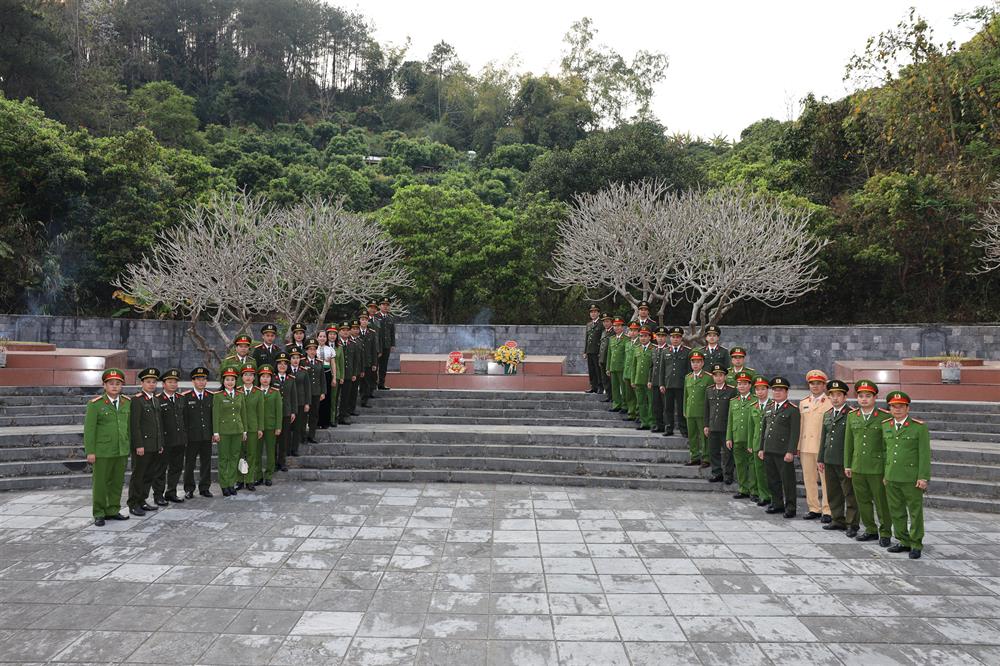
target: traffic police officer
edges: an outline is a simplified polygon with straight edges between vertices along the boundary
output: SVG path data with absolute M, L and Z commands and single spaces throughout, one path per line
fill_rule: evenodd
M 90 400 L 87 406 L 84 423 L 84 447 L 87 461 L 92 467 L 92 513 L 95 525 L 104 526 L 106 520 L 127 520 L 128 516 L 120 513 L 120 503 L 126 465 L 130 449 L 130 399 L 120 394 L 125 378 L 124 373 L 118 368 L 108 368 L 102 374 L 104 393 Z

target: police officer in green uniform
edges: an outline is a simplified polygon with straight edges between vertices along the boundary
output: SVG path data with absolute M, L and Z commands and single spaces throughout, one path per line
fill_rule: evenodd
M 785 377 L 777 376 L 771 379 L 770 386 L 773 393 L 773 403 L 764 411 L 761 433 L 761 444 L 758 456 L 764 461 L 772 500 L 766 511 L 770 514 L 783 513 L 785 518 L 795 518 L 797 501 L 794 456 L 800 433 L 800 411 L 788 399 L 789 382 Z
M 846 405 L 848 385 L 840 380 L 831 380 L 827 382 L 826 392 L 833 408 L 824 413 L 820 444 L 818 470 L 825 475 L 828 501 L 831 508 L 831 522 L 822 526 L 826 530 L 844 530 L 849 539 L 857 536 L 859 525 L 858 508 L 854 496 L 852 481 L 845 473 L 844 462 L 844 444 L 850 410 Z
M 769 394 L 770 389 L 768 379 L 758 374 L 754 381 L 754 408 L 751 412 L 751 431 L 750 440 L 756 491 L 750 498 L 760 506 L 767 506 L 771 504 L 771 497 L 764 462 L 759 456 L 761 443 L 761 436 L 763 415 L 769 406 L 771 401 Z
M 350 398 L 348 415 L 357 416 L 359 398 L 366 375 L 366 355 L 363 341 L 360 338 L 360 325 L 359 320 L 351 320 L 351 341 L 350 352 L 353 356 L 355 373 L 356 377 L 352 384 L 352 388 L 350 392 Z
M 372 343 L 376 350 L 374 361 L 368 372 L 369 394 L 369 399 L 377 398 L 377 392 L 379 381 L 379 365 L 382 354 L 382 336 L 378 326 L 377 314 L 378 304 L 373 300 L 368 302 L 367 307 L 367 314 L 368 322 L 366 335 L 374 334 L 374 340 Z
M 162 462 L 154 477 L 152 487 L 156 504 L 162 506 L 168 502 L 181 503 L 185 500 L 177 496 L 177 487 L 183 473 L 187 443 L 187 432 L 185 420 L 185 402 L 177 390 L 180 377 L 180 369 L 173 368 L 167 370 L 161 375 L 162 391 L 159 396 L 161 415 L 164 432 L 164 453 L 161 457 Z
M 273 387 L 280 392 L 282 399 L 282 415 L 281 430 L 277 440 L 276 464 L 278 471 L 287 471 L 286 465 L 288 452 L 290 448 L 298 412 L 299 401 L 296 378 L 289 373 L 290 361 L 286 352 L 280 352 L 276 360 L 276 374 L 273 380 Z
M 739 492 L 733 495 L 734 500 L 756 496 L 755 476 L 753 468 L 753 458 L 751 449 L 752 415 L 756 409 L 756 400 L 750 393 L 753 376 L 748 372 L 740 372 L 735 377 L 735 389 L 738 394 L 730 400 L 725 438 L 727 448 L 730 452 L 735 463 L 735 474 Z
M 589 310 L 590 321 L 585 326 L 583 350 L 583 355 L 587 362 L 590 387 L 586 393 L 601 393 L 603 386 L 600 375 L 600 368 L 598 359 L 603 331 L 603 327 L 600 317 L 600 308 L 595 304 L 591 304 Z
M 84 447 L 87 461 L 92 467 L 92 513 L 95 525 L 104 526 L 106 520 L 128 520 L 128 515 L 120 514 L 120 503 L 126 465 L 130 449 L 130 399 L 121 393 L 125 378 L 124 373 L 118 368 L 108 368 L 102 374 L 104 393 L 90 400 L 87 406 L 84 423 Z
M 713 383 L 711 375 L 703 371 L 704 358 L 700 349 L 689 352 L 686 356 L 687 362 L 693 369 L 684 377 L 683 400 L 683 416 L 686 426 L 690 458 L 686 466 L 698 466 L 705 468 L 710 467 L 707 439 L 705 433 L 705 392 Z
M 243 457 L 247 463 L 247 474 L 238 474 L 237 489 L 245 489 L 251 492 L 255 491 L 255 484 L 259 476 L 260 459 L 264 433 L 262 424 L 263 418 L 263 396 L 260 390 L 255 384 L 257 377 L 256 369 L 251 365 L 246 365 L 239 371 L 242 384 L 238 389 L 244 401 L 245 415 L 246 438 L 242 448 L 245 452 Z
M 650 377 L 653 353 L 655 349 L 651 342 L 652 331 L 647 327 L 642 327 L 639 333 L 639 344 L 634 354 L 633 385 L 637 401 L 637 408 L 640 424 L 636 429 L 643 430 L 650 430 L 654 425 L 652 410 L 652 400 L 650 392 L 652 388 L 652 383 Z
M 624 332 L 624 320 L 619 317 L 613 320 L 614 334 L 608 342 L 608 366 L 612 389 L 612 406 L 609 411 L 619 413 L 627 413 L 623 383 L 624 362 L 626 349 L 625 345 L 630 343 Z
M 717 364 L 728 369 L 731 364 L 730 354 L 726 348 L 719 345 L 719 341 L 721 334 L 721 328 L 716 325 L 708 325 L 705 329 L 705 345 L 701 348 L 705 358 L 706 367 L 710 368 Z
M 892 391 L 887 396 L 891 417 L 882 421 L 882 430 L 886 448 L 885 471 L 885 484 L 894 533 L 898 542 L 887 549 L 890 553 L 909 552 L 909 559 L 920 559 L 922 551 L 922 539 L 924 535 L 923 502 L 930 478 L 931 466 L 931 455 L 929 431 L 924 422 L 909 416 L 911 399 L 903 391 Z
M 683 343 L 683 328 L 675 326 L 669 330 L 669 346 L 661 352 L 661 374 L 659 382 L 664 400 L 664 437 L 673 435 L 676 423 L 683 437 L 688 437 L 689 431 L 685 416 L 685 378 L 691 370 L 689 359 L 692 350 Z
M 262 342 L 254 347 L 252 354 L 256 363 L 256 367 L 259 368 L 264 365 L 270 365 L 273 369 L 277 356 L 282 350 L 281 346 L 275 343 L 277 335 L 277 327 L 273 324 L 266 324 L 261 329 Z
M 661 390 L 661 370 L 668 332 L 665 326 L 657 326 L 654 332 L 654 339 L 655 343 L 652 348 L 652 355 L 649 380 L 652 410 L 654 424 L 651 432 L 661 433 L 665 431 L 663 394 Z
M 350 334 L 352 329 L 349 322 L 343 322 L 339 327 L 341 345 L 338 349 L 338 356 L 342 358 L 343 368 L 343 382 L 339 388 L 337 418 L 337 423 L 341 425 L 350 425 L 349 417 L 351 413 L 351 397 L 357 377 L 358 368 L 353 339 Z
M 234 369 L 239 373 L 244 366 L 252 365 L 256 371 L 257 363 L 254 357 L 250 352 L 252 341 L 251 336 L 244 334 L 240 334 L 234 340 L 234 352 L 226 357 L 223 361 L 220 368 L 220 378 L 222 372 L 228 368 Z
M 373 397 L 377 383 L 377 368 L 379 351 L 378 334 L 368 327 L 370 321 L 367 313 L 362 313 L 358 319 L 359 325 L 358 335 L 363 353 L 363 368 L 360 385 L 361 407 L 369 408 L 369 400 Z
M 383 298 L 379 305 L 379 311 L 377 319 L 379 329 L 381 354 L 379 360 L 378 389 L 383 390 L 390 390 L 386 385 L 387 372 L 390 356 L 396 345 L 396 327 L 395 316 L 390 312 L 391 302 L 388 298 Z
M 198 486 L 200 495 L 209 498 L 214 497 L 210 490 L 213 428 L 212 420 L 213 392 L 206 390 L 209 374 L 207 368 L 200 366 L 193 369 L 189 375 L 193 385 L 192 389 L 183 393 L 181 397 L 185 411 L 186 443 L 184 473 L 185 499 L 193 499 L 195 487 L 194 470 L 197 463 L 199 467 L 199 477 Z
M 876 383 L 867 379 L 861 379 L 854 384 L 859 405 L 857 409 L 848 414 L 844 442 L 844 454 L 845 476 L 850 478 L 861 521 L 865 529 L 864 533 L 856 537 L 856 541 L 878 540 L 881 547 L 886 548 L 891 544 L 891 520 L 885 486 L 883 482 L 885 465 L 885 443 L 883 439 L 882 423 L 891 413 L 875 406 L 878 387 Z
M 245 402 L 241 393 L 236 390 L 236 383 L 238 372 L 235 368 L 229 367 L 224 370 L 222 378 L 223 388 L 213 396 L 213 439 L 218 445 L 218 471 L 219 481 L 224 496 L 236 496 L 237 468 L 242 447 L 247 438 L 247 419 Z
M 162 419 L 155 391 L 160 374 L 156 368 L 150 367 L 142 370 L 137 374 L 142 389 L 134 397 L 130 404 L 130 442 L 132 453 L 131 473 L 127 504 L 132 515 L 143 516 L 148 511 L 156 511 L 158 507 L 147 504 L 152 479 L 151 470 L 156 464 L 156 457 L 162 454 L 164 443 Z
M 299 453 L 299 448 L 306 435 L 309 416 L 312 403 L 312 382 L 309 372 L 301 366 L 303 355 L 299 352 L 297 347 L 292 347 L 289 353 L 290 366 L 289 371 L 290 376 L 294 379 L 296 387 L 296 405 L 297 409 L 295 422 L 292 426 L 292 435 L 289 441 L 288 456 L 297 457 Z
M 730 366 L 726 378 L 726 383 L 734 387 L 736 386 L 736 375 L 744 372 L 755 378 L 757 374 L 756 370 L 745 365 L 746 350 L 744 347 L 734 346 L 729 350 L 730 362 Z
M 281 435 L 284 415 L 284 409 L 281 391 L 273 386 L 274 370 L 270 365 L 265 364 L 260 367 L 258 373 L 261 397 L 261 418 L 260 425 L 263 432 L 259 454 L 256 461 L 256 468 L 251 463 L 251 468 L 256 474 L 257 484 L 262 483 L 266 486 L 271 486 L 276 464 L 276 447 L 277 437 Z
M 623 368 L 623 392 L 625 399 L 627 419 L 638 421 L 638 403 L 633 378 L 635 367 L 635 353 L 638 346 L 638 336 L 640 325 L 634 321 L 628 325 L 627 337 L 628 341 L 625 346 Z
M 305 436 L 306 440 L 312 443 L 318 442 L 315 437 L 319 421 L 319 412 L 320 404 L 325 398 L 325 379 L 323 363 L 317 357 L 318 341 L 314 338 L 308 338 L 306 342 L 306 356 L 301 365 L 308 373 L 310 381 L 310 405 Z
M 736 396 L 736 389 L 725 384 L 726 368 L 718 363 L 709 368 L 714 383 L 705 389 L 704 433 L 708 440 L 709 458 L 711 466 L 711 473 L 708 482 L 723 482 L 727 485 L 733 484 L 735 467 L 732 451 L 725 446 L 730 401 Z
M 608 367 L 608 351 L 609 343 L 614 334 L 613 327 L 613 318 L 607 313 L 603 313 L 601 318 L 602 326 L 598 354 L 598 359 L 599 371 L 601 382 L 601 392 L 605 396 L 600 400 L 603 402 L 611 402 L 611 379 Z

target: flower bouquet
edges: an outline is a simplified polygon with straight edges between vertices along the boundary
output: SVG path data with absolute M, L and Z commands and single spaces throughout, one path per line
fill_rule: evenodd
M 449 354 L 449 358 L 446 364 L 446 370 L 448 374 L 464 374 L 466 370 L 463 353 L 459 351 L 454 351 Z
M 504 375 L 515 375 L 519 364 L 524 360 L 525 355 L 522 349 L 518 348 L 516 341 L 509 341 L 497 348 L 494 354 L 494 360 L 504 366 Z

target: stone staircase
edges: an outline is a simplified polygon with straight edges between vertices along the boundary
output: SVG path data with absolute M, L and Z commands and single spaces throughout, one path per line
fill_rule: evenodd
M 383 391 L 350 425 L 319 432 L 319 444 L 304 445 L 300 457 L 290 460 L 289 478 L 304 480 L 413 481 L 552 484 L 733 492 L 731 487 L 706 483 L 706 471 L 682 465 L 687 459 L 687 443 L 679 436 L 666 438 L 635 429 L 635 424 L 611 413 L 596 396 L 581 393 L 414 390 Z M 0 490 L 87 486 L 91 479 L 82 448 L 82 421 L 85 404 L 94 390 L 51 387 L 0 388 Z M 913 416 L 927 420 L 932 433 L 933 473 L 928 505 L 1000 513 L 1000 403 L 923 402 L 914 404 Z

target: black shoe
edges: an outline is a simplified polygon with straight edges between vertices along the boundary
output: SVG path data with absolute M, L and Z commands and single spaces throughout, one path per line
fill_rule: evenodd
M 611 402 L 611 398 L 609 397 L 605 398 L 600 401 L 606 403 Z
M 910 552 L 911 548 L 907 546 L 903 546 L 902 544 L 897 543 L 887 548 L 887 552 L 892 553 Z
M 271 479 L 267 479 L 264 481 L 264 485 L 268 487 L 272 486 L 272 481 Z
M 363 408 L 370 408 L 370 405 L 366 402 L 362 402 L 360 406 Z
M 132 515 L 141 516 L 146 516 L 146 512 L 141 508 L 137 507 L 135 508 L 130 508 L 129 511 Z
M 210 498 L 214 497 L 213 493 L 209 490 L 201 490 L 199 494 L 203 497 Z
M 228 488 L 222 488 L 222 493 L 224 497 L 228 497 L 230 494 L 230 492 Z
M 584 392 L 589 394 L 593 394 L 598 392 L 593 388 L 590 389 Z
M 312 438 L 308 438 L 307 441 L 309 443 L 317 444 L 318 442 L 316 439 Z
M 168 502 L 177 503 L 183 503 L 184 499 L 178 497 L 174 494 L 175 495 L 169 495 L 165 496 L 165 498 Z
M 155 498 L 154 502 L 157 507 L 161 507 L 166 506 L 169 504 L 165 498 L 163 497 L 158 497 L 160 498 Z
M 734 483 L 734 479 L 725 479 L 724 481 L 724 485 L 731 485 Z
M 887 548 L 891 545 L 891 541 L 889 537 L 880 537 L 879 540 L 879 546 L 883 548 Z
M 701 463 L 700 460 L 695 460 L 687 462 L 683 465 L 685 466 L 700 466 Z
M 345 419 L 342 421 L 340 421 L 340 424 L 345 425 L 351 425 L 351 423 L 349 420 Z
M 688 437 L 688 433 L 685 431 L 681 431 L 679 435 L 685 439 L 689 438 Z
M 784 513 L 784 507 L 777 507 L 773 505 L 769 505 L 765 511 L 765 513 L 769 514 L 773 514 Z
M 847 531 L 847 527 L 844 525 L 837 524 L 832 522 L 822 526 L 822 529 L 826 530 L 830 530 Z
M 856 537 L 858 533 L 858 527 L 854 526 L 847 528 L 846 533 L 847 538 L 851 538 L 852 539 Z
M 720 475 L 716 475 L 708 478 L 708 482 L 713 483 L 723 482 L 723 477 Z
M 241 489 L 244 487 L 244 483 L 242 482 L 238 482 L 235 487 L 237 489 Z
M 360 415 L 359 412 L 355 411 L 353 411 L 349 414 L 352 416 L 358 416 Z
M 635 428 L 637 430 L 650 430 L 649 426 L 641 425 Z
M 290 457 L 299 457 L 299 455 L 298 451 L 292 451 L 288 453 L 289 458 Z
M 184 494 L 185 499 L 193 499 L 194 495 L 193 491 L 188 491 Z
M 711 465 L 711 463 L 707 461 L 702 461 L 700 465 L 701 468 L 709 468 Z
M 112 515 L 106 515 L 105 518 L 107 520 L 111 520 L 122 521 L 129 520 L 129 516 L 126 514 L 117 513 Z
M 823 517 L 822 516 L 822 514 L 810 511 L 802 518 L 805 520 L 811 520 L 815 519 Z
M 281 472 L 288 472 L 288 467 L 283 465 L 279 468 Z
M 762 499 L 757 501 L 757 506 L 761 506 L 761 507 L 770 505 L 770 500 L 766 500 Z
M 828 524 L 832 522 L 832 516 L 824 514 L 821 519 L 821 523 L 826 524 Z
M 145 503 L 140 507 L 146 512 L 153 512 L 158 510 L 158 506 L 151 506 Z
M 336 423 L 332 423 L 330 427 L 335 428 L 336 428 L 338 424 Z
M 911 559 L 920 559 L 922 550 L 918 549 L 911 549 L 908 557 Z
M 389 390 L 389 388 L 385 386 L 377 386 L 378 390 Z
M 662 428 L 657 427 L 653 427 L 651 430 L 652 433 L 661 433 L 663 432 Z
M 796 513 L 795 511 L 789 512 L 786 511 L 783 515 L 785 519 L 791 519 L 796 517 Z
M 741 492 L 739 492 L 731 496 L 735 499 L 743 499 L 749 497 L 748 495 Z
M 664 429 L 663 434 L 664 437 L 668 437 L 673 436 L 674 432 L 672 430 L 668 431 L 669 430 Z
M 231 496 L 237 496 L 238 492 L 236 488 L 234 487 L 232 488 L 230 488 L 230 492 Z
M 102 527 L 106 524 L 104 518 L 96 518 L 94 521 L 94 525 L 98 527 Z
M 608 410 L 610 412 L 617 413 L 621 412 L 621 409 L 616 407 L 613 407 Z
M 255 492 L 256 489 L 254 484 L 247 484 L 245 487 L 247 491 L 254 492 Z
M 854 538 L 860 542 L 864 542 L 878 540 L 879 535 L 866 532 Z
M 254 485 L 257 486 L 263 485 L 264 481 L 264 480 L 262 477 L 254 482 Z

